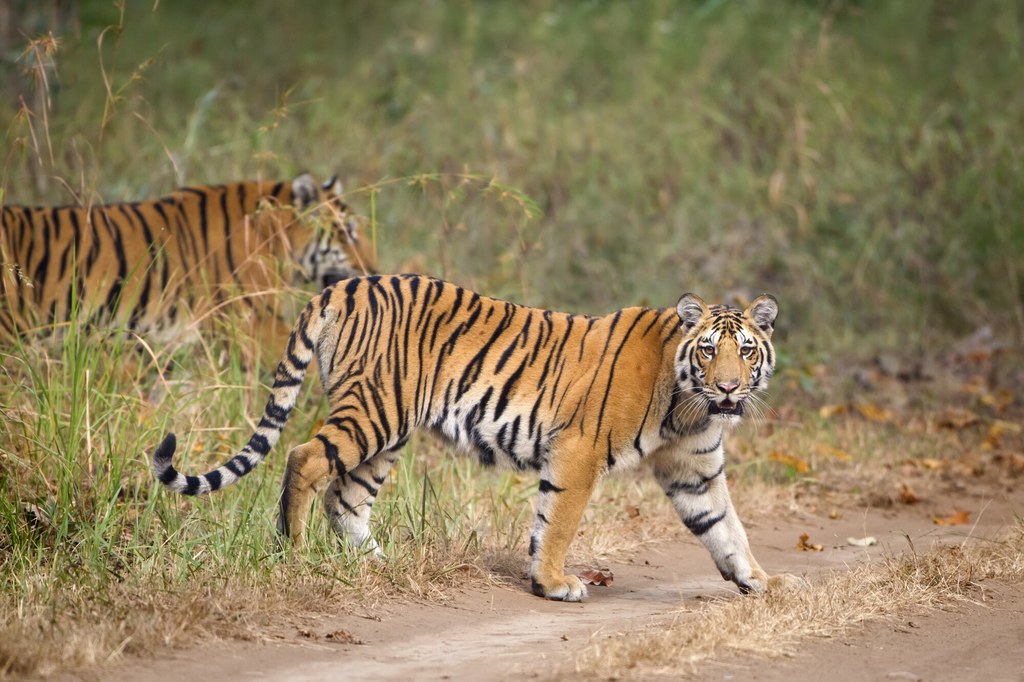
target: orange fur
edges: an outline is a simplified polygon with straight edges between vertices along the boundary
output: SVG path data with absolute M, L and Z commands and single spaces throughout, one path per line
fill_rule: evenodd
M 160 199 L 83 207 L 43 207 L 3 206 L 0 239 L 0 338 L 71 322 L 132 329 L 158 342 L 179 341 L 192 322 L 235 300 L 252 309 L 254 317 L 272 318 L 266 294 L 309 279 L 321 287 L 343 277 L 375 271 L 376 263 L 371 245 L 359 234 L 362 218 L 352 215 L 340 197 L 340 186 L 333 179 L 322 187 L 305 174 L 290 182 L 244 182 L 182 188 Z

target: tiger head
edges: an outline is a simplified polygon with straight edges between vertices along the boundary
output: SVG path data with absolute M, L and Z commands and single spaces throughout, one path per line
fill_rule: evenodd
M 363 233 L 369 222 L 365 217 L 353 213 L 342 198 L 343 188 L 336 176 L 319 186 L 309 173 L 298 175 L 292 183 L 292 205 L 301 217 L 295 224 L 302 233 L 293 243 L 303 279 L 324 287 L 351 276 L 376 273 L 377 263 L 372 243 Z
M 677 382 L 684 395 L 699 405 L 702 400 L 709 418 L 735 423 L 743 416 L 748 399 L 756 392 L 765 389 L 774 370 L 775 354 L 770 341 L 778 311 L 777 299 L 767 294 L 759 296 L 743 311 L 727 305 L 708 305 L 695 294 L 686 294 L 678 301 L 677 308 L 684 337 L 675 361 Z

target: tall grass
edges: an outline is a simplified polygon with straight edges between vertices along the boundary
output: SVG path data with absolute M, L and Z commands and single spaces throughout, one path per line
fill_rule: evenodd
M 848 348 L 864 336 L 923 348 L 991 322 L 1021 335 L 1023 232 L 1015 228 L 1022 191 L 1021 9 L 1016 2 L 993 0 L 975 3 L 733 2 L 564 3 L 543 1 L 521 4 L 341 3 L 299 11 L 269 3 L 243 8 L 188 2 L 118 7 L 83 6 L 80 37 L 62 35 L 49 122 L 56 159 L 33 170 L 26 154 L 11 159 L 6 194 L 22 202 L 67 200 L 55 182 L 42 195 L 34 190 L 34 175 L 56 176 L 108 200 L 150 196 L 180 183 L 339 169 L 360 203 L 359 188 L 375 188 L 384 265 L 396 268 L 416 254 L 424 269 L 536 304 L 595 313 L 640 301 L 666 306 L 688 289 L 714 299 L 771 290 L 783 301 L 782 332 L 790 349 Z M 459 181 L 433 193 L 399 182 L 378 186 L 383 178 L 414 177 L 423 172 L 491 174 L 537 200 L 543 215 L 523 225 L 518 212 L 471 193 L 454 201 L 447 194 Z

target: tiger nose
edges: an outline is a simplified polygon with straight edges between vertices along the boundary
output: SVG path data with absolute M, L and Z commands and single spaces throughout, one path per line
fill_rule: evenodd
M 727 394 L 731 393 L 733 391 L 738 388 L 739 384 L 738 380 L 734 379 L 733 380 L 722 382 L 718 382 L 716 385 L 718 389 Z

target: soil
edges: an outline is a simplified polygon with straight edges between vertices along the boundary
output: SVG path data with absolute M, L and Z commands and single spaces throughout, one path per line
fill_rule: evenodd
M 401 602 L 328 618 L 308 618 L 298 613 L 276 633 L 250 641 L 215 641 L 194 650 L 153 650 L 152 655 L 57 678 L 143 682 L 151 680 L 482 680 L 575 679 L 572 663 L 577 652 L 597 638 L 608 638 L 687 617 L 680 607 L 691 609 L 707 599 L 744 598 L 718 576 L 707 554 L 691 536 L 681 533 L 624 561 L 607 563 L 615 577 L 611 587 L 590 587 L 590 596 L 582 605 L 549 602 L 530 595 L 526 581 L 509 578 L 507 584 L 461 593 L 444 605 Z M 808 640 L 796 657 L 771 659 L 727 658 L 701 664 L 693 678 L 720 681 L 733 680 L 786 681 L 939 680 L 1024 681 L 1024 587 L 994 582 L 978 592 L 976 601 L 945 610 L 910 614 L 898 620 L 870 623 L 834 640 Z M 919 504 L 879 509 L 844 510 L 838 520 L 816 515 L 788 515 L 775 521 L 747 525 L 754 552 L 766 570 L 816 576 L 860 562 L 910 550 L 908 537 L 918 553 L 937 541 L 963 541 L 964 537 L 995 537 L 1024 512 L 1024 487 L 995 496 L 964 493 L 959 497 L 943 497 L 942 509 Z M 932 516 L 957 506 L 971 511 L 972 526 L 936 526 Z M 849 547 L 846 537 L 876 536 L 880 544 L 867 548 Z M 803 532 L 824 551 L 798 551 L 796 546 Z

